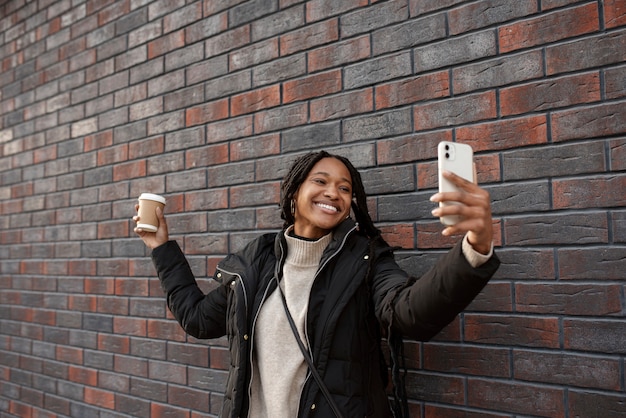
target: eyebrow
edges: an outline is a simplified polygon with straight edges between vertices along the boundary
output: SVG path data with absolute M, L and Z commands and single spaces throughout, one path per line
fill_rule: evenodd
M 319 172 L 311 173 L 311 175 L 323 175 L 329 177 L 330 177 L 330 174 L 326 172 L 321 171 L 317 171 Z M 343 177 L 340 178 L 351 185 L 352 185 L 352 181 L 347 178 Z

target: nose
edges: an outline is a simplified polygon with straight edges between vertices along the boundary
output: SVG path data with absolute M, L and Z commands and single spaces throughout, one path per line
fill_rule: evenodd
M 329 185 L 325 188 L 324 192 L 324 196 L 332 199 L 336 198 L 338 196 L 338 192 L 335 186 L 331 185 Z

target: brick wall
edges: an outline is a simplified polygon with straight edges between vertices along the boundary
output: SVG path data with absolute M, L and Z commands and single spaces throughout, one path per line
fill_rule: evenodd
M 436 187 L 435 145 L 442 139 L 470 143 L 475 149 L 480 181 L 492 195 L 497 248 L 504 265 L 471 307 L 429 344 L 407 343 L 407 388 L 414 417 L 617 417 L 626 415 L 626 63 L 626 1 L 520 0 L 461 1 L 457 0 L 252 0 L 3 0 L 0 11 L 0 417 L 209 417 L 218 414 L 228 361 L 224 341 L 197 341 L 184 335 L 169 313 L 145 247 L 132 231 L 135 198 L 144 191 L 166 194 L 169 229 L 185 250 L 204 289 L 210 289 L 215 262 L 262 231 L 280 227 L 277 207 L 280 180 L 295 155 L 321 147 L 349 157 L 363 172 L 371 210 L 390 243 L 403 247 L 396 256 L 405 268 L 422 273 L 453 240 L 442 238 L 428 199 Z

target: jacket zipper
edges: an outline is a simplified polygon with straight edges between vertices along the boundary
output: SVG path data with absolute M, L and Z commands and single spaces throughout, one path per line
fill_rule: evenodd
M 221 272 L 237 277 L 242 286 L 242 290 L 244 294 L 244 302 L 246 310 L 245 309 L 245 314 L 247 317 L 248 307 L 247 293 L 246 289 L 245 284 L 240 274 L 231 272 L 218 267 L 218 271 Z M 231 281 L 231 285 L 233 284 Z
M 315 274 L 313 282 L 318 278 L 319 274 L 324 268 L 343 248 L 349 236 L 357 228 L 356 226 L 346 232 L 342 241 L 338 248 L 329 256 L 325 259 L 323 263 L 318 269 Z M 305 316 L 305 324 L 304 329 L 306 342 L 309 349 L 309 354 L 313 363 L 315 363 L 312 350 L 310 350 L 310 346 L 311 348 L 308 332 L 308 307 Z M 311 377 L 311 373 L 309 370 L 301 389 L 298 405 L 297 417 L 301 416 L 300 415 L 300 409 L 302 397 L 306 384 Z M 284 255 L 284 250 L 281 243 L 281 247 Z
M 250 344 L 249 357 L 251 370 L 250 371 L 250 375 L 251 377 L 248 386 L 248 399 L 250 400 L 252 395 L 251 390 L 252 383 L 254 376 L 253 354 L 254 346 L 254 338 L 256 322 L 260 313 L 261 308 L 263 305 L 268 295 L 269 290 L 272 283 L 276 278 L 274 277 L 269 281 L 267 285 L 262 299 L 258 310 L 255 314 L 251 327 L 250 334 Z

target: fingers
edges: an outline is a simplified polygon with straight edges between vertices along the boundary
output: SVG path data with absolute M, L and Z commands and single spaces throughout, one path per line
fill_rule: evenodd
M 443 174 L 454 184 L 458 187 L 457 191 L 437 193 L 431 197 L 431 201 L 440 203 L 443 202 L 457 202 L 461 204 L 446 205 L 440 206 L 432 210 L 432 214 L 437 217 L 450 216 L 458 215 L 461 220 L 454 225 L 449 225 L 443 229 L 442 234 L 446 236 L 469 232 L 474 241 L 480 246 L 488 241 L 490 246 L 493 233 L 492 228 L 491 201 L 489 193 L 473 182 L 464 179 L 452 173 L 446 172 Z

